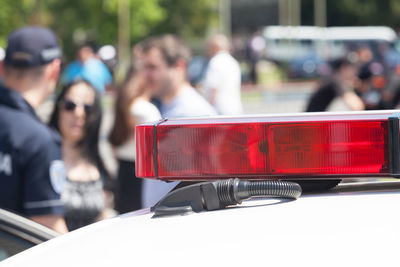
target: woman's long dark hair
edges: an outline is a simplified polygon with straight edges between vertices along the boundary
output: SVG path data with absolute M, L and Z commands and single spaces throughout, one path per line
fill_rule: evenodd
M 55 129 L 62 135 L 59 128 L 59 121 L 60 103 L 65 100 L 65 96 L 69 91 L 72 87 L 80 83 L 84 83 L 89 87 L 95 92 L 95 97 L 93 105 L 91 111 L 86 116 L 85 128 L 85 132 L 83 137 L 76 145 L 82 152 L 83 157 L 84 157 L 98 168 L 100 172 L 102 177 L 108 179 L 108 174 L 105 168 L 99 152 L 99 138 L 101 121 L 102 117 L 101 98 L 99 94 L 92 84 L 85 80 L 76 80 L 64 86 L 61 91 L 56 100 L 53 111 L 50 117 L 49 126 Z
M 130 109 L 131 104 L 139 97 L 143 94 L 146 89 L 144 83 L 144 79 L 143 75 L 132 66 L 131 66 L 123 84 L 119 89 L 118 92 L 115 104 L 115 116 L 114 123 L 110 131 L 109 137 L 109 141 L 115 148 L 123 144 L 128 140 L 130 136 L 134 134 L 134 126 L 130 122 L 131 118 Z

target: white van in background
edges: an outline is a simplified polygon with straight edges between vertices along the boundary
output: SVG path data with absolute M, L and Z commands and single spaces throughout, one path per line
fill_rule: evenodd
M 347 55 L 348 52 L 354 51 L 363 46 L 371 49 L 374 59 L 385 55 L 381 55 L 380 46 L 384 46 L 389 48 L 395 43 L 397 36 L 395 32 L 392 28 L 384 26 L 332 27 L 325 28 L 313 26 L 268 26 L 263 29 L 263 34 L 266 44 L 265 58 L 274 61 L 288 64 L 289 77 L 293 78 L 312 77 L 320 76 L 319 70 L 329 61 Z M 392 60 L 394 65 L 400 58 L 392 53 L 391 57 L 397 57 Z

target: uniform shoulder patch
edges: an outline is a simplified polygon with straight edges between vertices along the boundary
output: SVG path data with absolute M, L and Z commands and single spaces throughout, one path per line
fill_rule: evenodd
M 0 173 L 4 172 L 4 174 L 8 176 L 12 175 L 12 160 L 10 155 L 0 152 Z
M 66 179 L 66 174 L 67 174 L 65 166 L 63 161 L 61 160 L 55 160 L 50 163 L 50 168 L 49 172 L 50 176 L 50 181 L 54 191 L 60 194 L 63 190 Z

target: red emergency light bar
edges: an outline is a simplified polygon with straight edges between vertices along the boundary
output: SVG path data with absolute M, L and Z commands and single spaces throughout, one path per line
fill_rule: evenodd
M 351 177 L 369 177 L 390 176 L 395 177 L 399 175 L 399 113 L 386 112 L 340 113 L 307 113 L 290 115 L 227 118 L 223 117 L 161 120 L 155 123 L 149 123 L 136 126 L 136 173 L 137 177 L 167 180 L 205 180 L 235 177 L 251 179 L 282 178 L 308 179 L 315 178 L 333 179 Z

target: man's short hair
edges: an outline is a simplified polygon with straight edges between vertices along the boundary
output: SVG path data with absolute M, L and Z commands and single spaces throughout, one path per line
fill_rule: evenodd
M 90 49 L 93 53 L 97 53 L 99 49 L 99 45 L 94 41 L 86 41 L 77 45 L 77 50 L 82 50 L 80 49 L 86 48 Z
M 333 72 L 335 72 L 339 71 L 342 67 L 349 66 L 354 66 L 354 65 L 351 61 L 344 57 L 343 57 L 336 59 L 332 61 L 331 62 L 330 64 Z
M 208 40 L 208 44 L 217 47 L 221 50 L 229 51 L 231 47 L 230 44 L 229 40 L 225 35 L 221 34 L 215 34 L 211 36 L 210 36 Z
M 24 67 L 26 68 L 17 67 L 17 68 L 12 66 L 4 65 L 4 71 L 6 76 L 12 76 L 16 79 L 21 79 L 28 78 L 32 81 L 35 81 L 40 79 L 44 73 L 45 68 L 47 65 L 38 66 L 34 67 Z
M 150 39 L 143 41 L 142 46 L 144 54 L 148 52 L 154 48 L 160 50 L 163 57 L 169 67 L 174 66 L 179 60 L 183 60 L 187 63 L 190 61 L 191 55 L 190 49 L 179 39 L 176 36 L 169 34 L 165 35 L 150 38 Z

